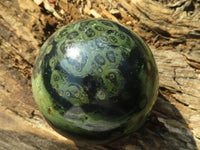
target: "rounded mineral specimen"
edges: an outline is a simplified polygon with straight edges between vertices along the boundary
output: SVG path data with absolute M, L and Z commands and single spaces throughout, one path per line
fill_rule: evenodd
M 74 140 L 89 142 L 97 144 L 104 144 L 120 138 L 138 129 L 143 124 L 156 100 L 158 91 L 158 73 L 154 58 L 149 48 L 139 36 L 131 30 L 115 22 L 99 19 L 91 19 L 69 24 L 61 28 L 56 32 L 44 43 L 38 56 L 37 57 L 32 76 L 32 84 L 33 92 L 36 103 L 48 122 L 61 134 Z

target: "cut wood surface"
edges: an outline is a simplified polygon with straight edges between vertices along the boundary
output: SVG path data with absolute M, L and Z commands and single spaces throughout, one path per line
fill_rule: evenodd
M 0 3 L 0 150 L 53 150 L 57 149 L 66 150 L 165 150 L 195 150 L 200 149 L 200 0 L 123 0 L 55 0 L 1 0 Z M 71 22 L 88 18 L 104 18 L 118 22 L 132 29 L 136 32 L 145 40 L 152 50 L 158 66 L 160 82 L 159 96 L 151 114 L 145 124 L 137 131 L 128 136 L 117 141 L 104 146 L 76 143 L 56 133 L 45 121 L 34 101 L 31 88 L 31 74 L 35 59 L 44 41 L 55 31 L 62 26 Z

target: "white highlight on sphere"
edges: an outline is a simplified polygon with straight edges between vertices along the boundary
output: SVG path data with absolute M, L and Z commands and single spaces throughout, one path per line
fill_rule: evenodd
M 80 55 L 80 49 L 76 47 L 74 48 L 75 47 L 68 49 L 66 54 L 64 54 L 68 57 L 66 58 L 77 59 Z

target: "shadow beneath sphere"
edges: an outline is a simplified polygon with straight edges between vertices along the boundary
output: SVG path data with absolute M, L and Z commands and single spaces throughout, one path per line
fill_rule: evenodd
M 167 149 L 176 150 L 181 149 L 194 150 L 198 150 L 197 146 L 192 133 L 188 125 L 179 111 L 173 104 L 160 93 L 159 94 L 157 100 L 153 108 L 152 113 L 149 117 L 144 125 L 137 131 L 128 136 L 123 138 L 119 140 L 104 146 L 105 148 L 118 150 L 123 149 L 132 150 L 136 149 L 140 150 L 147 149 L 154 150 L 159 149 Z

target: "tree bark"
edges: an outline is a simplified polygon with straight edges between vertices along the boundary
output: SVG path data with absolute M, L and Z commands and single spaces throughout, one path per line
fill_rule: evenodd
M 153 0 L 103 0 L 71 1 L 61 0 L 57 1 L 37 0 L 1 0 L 0 3 L 0 149 L 16 149 L 25 150 L 50 149 L 91 150 L 153 150 L 157 149 L 162 150 L 174 149 L 195 150 L 200 149 L 200 45 L 200 4 L 199 0 L 168 0 L 162 2 Z M 37 107 L 32 96 L 31 85 L 31 74 L 35 59 L 43 42 L 57 29 L 66 24 L 81 19 L 98 17 L 112 20 L 121 23 L 137 32 L 149 45 L 154 55 L 158 66 L 160 82 L 159 96 L 151 114 L 146 123 L 137 131 L 128 136 L 113 143 L 103 146 L 76 143 L 56 133 L 46 122 Z

